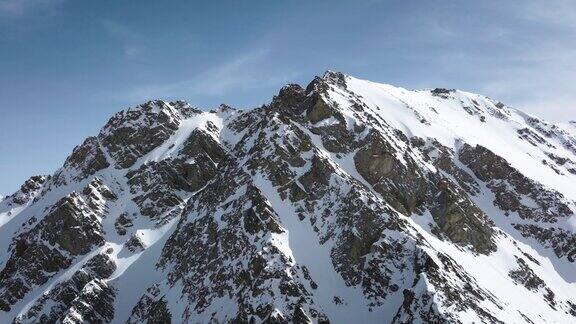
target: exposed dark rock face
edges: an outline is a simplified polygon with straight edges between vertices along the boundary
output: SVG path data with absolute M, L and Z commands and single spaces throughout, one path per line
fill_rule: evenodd
M 306 114 L 308 119 L 314 124 L 315 124 L 323 120 L 333 116 L 333 111 L 329 105 L 320 97 L 318 97 L 313 105 L 307 110 Z
M 445 99 L 447 99 L 450 93 L 456 92 L 454 91 L 456 90 L 452 89 L 436 88 L 431 91 L 432 95 L 441 97 Z
M 544 281 L 537 276 L 535 274 L 531 268 L 528 265 L 525 260 L 521 258 L 517 258 L 517 261 L 519 268 L 510 271 L 508 275 L 512 278 L 515 282 L 524 286 L 530 290 L 537 290 L 545 287 Z
M 115 115 L 106 125 L 98 136 L 99 140 L 108 151 L 112 158 L 116 160 L 118 168 L 126 168 L 131 166 L 135 163 L 137 159 L 148 153 L 168 139 L 178 128 L 180 122 L 183 118 L 188 117 L 198 112 L 198 111 L 186 105 L 178 104 L 174 105 L 170 105 L 162 101 L 157 100 L 148 102 L 131 110 L 123 111 Z
M 104 244 L 104 233 L 99 219 L 106 213 L 106 198 L 114 200 L 116 196 L 97 178 L 83 190 L 84 194 L 79 194 L 74 192 L 58 201 L 50 210 L 44 219 L 36 223 L 31 219 L 29 223 L 30 230 L 15 237 L 10 249 L 11 254 L 0 274 L 0 308 L 5 311 L 9 310 L 11 305 L 23 298 L 26 293 L 36 285 L 41 285 L 47 282 L 55 273 L 70 266 L 76 256 L 87 254 L 95 246 L 100 246 Z
M 146 247 L 145 243 L 141 241 L 143 240 L 137 235 L 135 234 L 130 237 L 130 238 L 125 244 L 125 248 L 132 252 L 132 253 L 139 252 L 143 251 Z
M 516 283 L 522 285 L 527 289 L 535 292 L 542 291 L 545 299 L 548 303 L 551 308 L 556 309 L 555 293 L 549 288 L 547 286 L 543 280 L 537 276 L 524 259 L 517 257 L 517 263 L 519 267 L 515 270 L 511 270 L 508 274 Z
M 73 300 L 70 306 L 64 315 L 62 322 L 67 323 L 104 323 L 112 321 L 114 314 L 113 302 L 114 302 L 115 293 L 113 289 L 109 287 L 105 281 L 99 279 L 95 279 L 87 283 L 77 297 Z
M 397 158 L 398 152 L 381 137 L 368 135 L 366 140 L 368 144 L 360 149 L 356 154 L 354 158 L 356 169 L 373 187 L 380 194 L 398 211 L 406 215 L 414 213 L 422 213 L 424 208 L 429 209 L 441 232 L 453 242 L 463 246 L 470 245 L 479 253 L 488 253 L 496 249 L 492 240 L 493 231 L 491 223 L 483 212 L 468 198 L 461 186 L 472 192 L 477 186 L 470 176 L 450 162 L 447 151 L 443 158 L 436 162 L 457 179 L 457 184 L 448 178 L 436 173 L 418 171 L 417 162 L 410 158 L 409 154 L 404 154 L 404 163 Z
M 50 178 L 50 176 L 36 175 L 38 176 L 33 176 L 26 180 L 24 184 L 20 188 L 17 192 L 7 197 L 2 200 L 3 203 L 9 206 L 25 205 L 33 200 L 40 192 L 45 184 Z
M 94 137 L 90 137 L 85 140 L 83 144 L 75 148 L 73 152 L 63 166 L 68 169 L 73 168 L 79 171 L 74 180 L 80 180 L 108 167 L 110 165 L 100 145 L 98 138 Z
M 299 85 L 295 84 L 290 84 L 281 88 L 278 95 L 273 98 L 271 106 L 272 107 L 277 110 L 283 115 L 288 115 L 297 116 L 302 114 L 306 109 L 305 102 L 308 100 L 306 90 Z
M 334 235 L 335 246 L 331 254 L 334 266 L 348 285 L 361 287 L 373 306 L 381 305 L 388 295 L 393 293 L 406 284 L 403 276 L 410 278 L 411 264 L 410 256 L 415 243 L 413 238 L 407 237 L 395 237 L 384 233 L 397 231 L 407 226 L 404 222 L 380 216 L 391 211 L 381 207 L 369 208 L 361 202 L 363 197 L 351 191 L 347 197 L 348 204 L 339 206 L 335 211 L 336 223 L 328 225 L 328 231 L 325 240 Z M 372 201 L 373 207 L 377 206 L 376 201 Z M 400 278 L 394 278 L 393 274 L 398 274 Z M 341 227 L 340 231 L 334 230 Z
M 34 322 L 47 323 L 54 323 L 60 321 L 68 323 L 99 322 L 109 322 L 113 317 L 114 311 L 113 307 L 114 291 L 103 279 L 110 277 L 116 268 L 115 264 L 106 254 L 98 254 L 87 262 L 83 268 L 75 272 L 70 279 L 56 285 L 49 293 L 42 295 L 26 313 L 15 320 L 16 323 Z
M 116 232 L 120 235 L 124 235 L 127 233 L 127 229 L 133 226 L 133 224 L 132 220 L 128 215 L 127 213 L 122 213 L 117 219 L 114 225 L 115 225 Z
M 461 188 L 465 190 L 470 195 L 474 196 L 480 193 L 480 187 L 473 174 L 470 174 L 455 163 L 458 162 L 454 160 L 454 151 L 451 149 L 444 146 L 434 139 L 428 144 L 419 138 L 412 138 L 411 141 L 412 145 L 416 147 L 421 148 L 426 159 L 434 164 L 435 167 L 444 172 L 453 178 Z
M 84 254 L 89 252 L 93 244 L 100 245 L 104 243 L 102 230 L 95 214 L 90 214 L 90 211 L 85 208 L 89 206 L 82 206 L 80 201 L 80 196 L 74 195 L 63 200 L 57 205 L 53 212 L 45 218 L 38 228 L 38 230 L 43 232 L 44 238 L 53 244 L 57 244 L 63 249 L 74 255 Z
M 166 301 L 163 297 L 159 288 L 155 286 L 148 288 L 146 293 L 134 308 L 129 319 L 128 319 L 127 323 L 140 323 L 144 322 L 153 323 L 172 323 L 172 316 L 166 305 Z
M 198 190 L 216 175 L 217 165 L 226 158 L 226 153 L 207 132 L 194 130 L 184 143 L 182 148 L 178 153 L 178 158 L 168 161 L 146 163 L 136 170 L 128 172 L 127 177 L 131 192 L 135 195 L 133 200 L 141 209 L 142 214 L 152 218 L 156 218 L 178 205 L 183 204 L 185 195 L 179 193 L 183 191 L 190 193 Z M 163 218 L 172 218 L 172 214 Z
M 309 294 L 303 286 L 295 280 L 294 276 L 303 276 L 298 269 L 292 266 L 294 260 L 289 256 L 282 253 L 270 240 L 276 235 L 286 235 L 278 224 L 278 216 L 267 204 L 261 192 L 250 183 L 248 176 L 233 163 L 224 166 L 221 175 L 196 197 L 195 201 L 187 206 L 186 211 L 187 217 L 182 219 L 176 231 L 164 248 L 161 264 L 171 269 L 167 279 L 170 284 L 181 281 L 184 287 L 184 292 L 194 308 L 190 310 L 191 314 L 204 312 L 215 299 L 227 296 L 234 299 L 239 305 L 237 316 L 241 318 L 265 320 L 269 314 L 271 305 L 266 300 L 273 300 L 279 297 L 274 294 L 279 291 L 293 309 L 301 298 L 306 299 Z M 219 210 L 226 210 L 218 217 L 219 221 L 212 217 Z M 239 199 L 228 199 L 236 195 Z M 223 320 L 214 314 L 216 320 Z M 254 304 L 257 299 L 263 302 Z M 212 260 L 209 264 L 203 260 Z M 246 231 L 238 231 L 242 227 Z
M 400 161 L 397 156 L 398 152 L 382 137 L 371 132 L 364 141 L 366 144 L 358 151 L 354 157 L 355 166 L 359 173 L 372 185 L 374 189 L 383 196 L 388 203 L 392 205 L 395 209 L 403 214 L 408 215 L 418 211 L 426 199 L 427 192 L 430 185 L 426 175 L 416 167 L 416 162 L 412 160 L 406 155 L 407 160 L 405 164 Z
M 461 322 L 451 314 L 441 313 L 437 310 L 438 304 L 462 310 L 469 310 L 475 312 L 484 322 L 495 323 L 504 323 L 479 306 L 480 303 L 490 303 L 498 308 L 502 308 L 490 293 L 477 286 L 473 279 L 468 276 L 463 268 L 457 264 L 455 260 L 444 254 L 437 254 L 438 262 L 428 255 L 418 252 L 416 256 L 416 277 L 412 288 L 403 291 L 404 299 L 402 304 L 394 318 L 393 323 L 411 323 L 417 321 L 423 321 L 429 323 L 442 323 Z M 457 278 L 460 280 L 452 281 L 448 278 Z
M 470 168 L 479 179 L 485 182 L 489 189 L 493 191 L 495 198 L 494 203 L 503 210 L 511 212 L 516 212 L 522 218 L 553 223 L 562 217 L 567 217 L 573 215 L 573 212 L 565 202 L 563 195 L 561 193 L 547 189 L 531 180 L 509 165 L 509 163 L 489 150 L 481 146 L 473 147 L 465 143 L 459 154 L 459 158 L 464 164 Z M 527 205 L 524 201 L 523 196 L 531 199 L 536 205 L 535 207 Z
M 566 257 L 571 262 L 576 261 L 576 235 L 564 229 L 551 227 L 545 228 L 537 225 L 527 224 L 514 224 L 514 227 L 524 236 L 528 238 L 533 238 L 540 242 L 545 247 L 552 248 L 556 255 L 561 258 Z
M 487 216 L 470 200 L 466 196 L 458 187 L 454 186 L 451 182 L 444 181 L 439 183 L 438 187 L 441 191 L 435 195 L 436 197 L 431 208 L 431 212 L 441 232 L 447 235 L 451 241 L 463 246 L 470 244 L 477 252 L 486 254 L 497 249 L 492 239 L 494 232 L 492 228 L 493 224 L 489 220 Z
M 32 286 L 44 284 L 49 278 L 50 274 L 56 272 L 69 266 L 71 262 L 70 258 L 65 254 L 47 247 L 39 244 L 30 246 L 24 241 L 18 241 L 15 248 L 13 255 L 8 261 L 0 274 L 0 310 L 5 311 L 11 310 L 11 306 L 25 296 L 30 290 Z
M 383 178 L 390 174 L 392 171 L 396 160 L 394 157 L 395 151 L 391 146 L 384 142 L 383 142 L 381 138 L 374 136 L 374 140 L 368 140 L 368 145 L 359 151 L 355 156 L 355 164 L 360 174 L 370 183 L 374 185 Z

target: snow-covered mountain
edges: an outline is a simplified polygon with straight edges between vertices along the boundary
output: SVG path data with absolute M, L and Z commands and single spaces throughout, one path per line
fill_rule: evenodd
M 439 323 L 450 322 L 563 323 L 576 322 L 576 122 L 555 125 L 480 95 L 456 90 L 439 89 L 411 91 L 327 71 L 304 88 L 297 85 L 285 85 L 268 105 L 248 110 L 235 110 L 225 105 L 207 113 L 182 102 L 151 101 L 115 114 L 95 137 L 87 138 L 52 176 L 33 176 L 15 193 L 0 202 L 0 322 L 31 323 L 41 322 L 188 323 L 228 322 L 273 323 Z

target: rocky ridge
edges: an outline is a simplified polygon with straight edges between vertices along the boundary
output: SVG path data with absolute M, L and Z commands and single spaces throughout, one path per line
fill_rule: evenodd
M 224 105 L 213 111 L 202 111 L 183 102 L 151 101 L 115 114 L 98 134 L 83 141 L 53 175 L 32 177 L 19 191 L 0 202 L 0 321 L 17 323 L 146 322 L 263 322 L 267 323 L 424 322 L 568 322 L 576 320 L 575 225 L 576 132 L 571 124 L 554 125 L 485 97 L 457 90 L 441 89 L 411 91 L 358 79 L 336 72 L 326 72 L 304 88 L 295 84 L 284 86 L 268 105 L 248 110 L 236 110 Z

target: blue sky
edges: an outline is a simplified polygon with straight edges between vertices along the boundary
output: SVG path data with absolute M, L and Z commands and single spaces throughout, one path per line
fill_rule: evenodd
M 412 88 L 439 87 L 458 88 L 484 94 L 553 121 L 576 119 L 576 0 L 449 1 L 438 0 L 406 1 L 365 0 L 355 1 L 147 1 L 0 0 L 0 193 L 10 194 L 31 174 L 51 173 L 61 165 L 71 150 L 87 136 L 94 135 L 114 112 L 151 98 L 184 99 L 197 106 L 209 109 L 222 103 L 241 108 L 267 103 L 284 83 L 305 83 L 328 69 L 336 70 L 362 78 Z

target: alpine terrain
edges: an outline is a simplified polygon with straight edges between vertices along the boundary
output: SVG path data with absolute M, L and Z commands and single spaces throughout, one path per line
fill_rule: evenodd
M 576 315 L 576 122 L 555 125 L 478 94 L 446 89 L 410 90 L 361 80 L 330 70 L 304 87 L 293 84 L 284 86 L 268 105 L 241 111 L 224 105 L 207 112 L 183 102 L 150 101 L 115 114 L 96 136 L 85 139 L 54 174 L 33 176 L 17 192 L 0 200 L 0 323 L 464 323 L 575 323 Z

